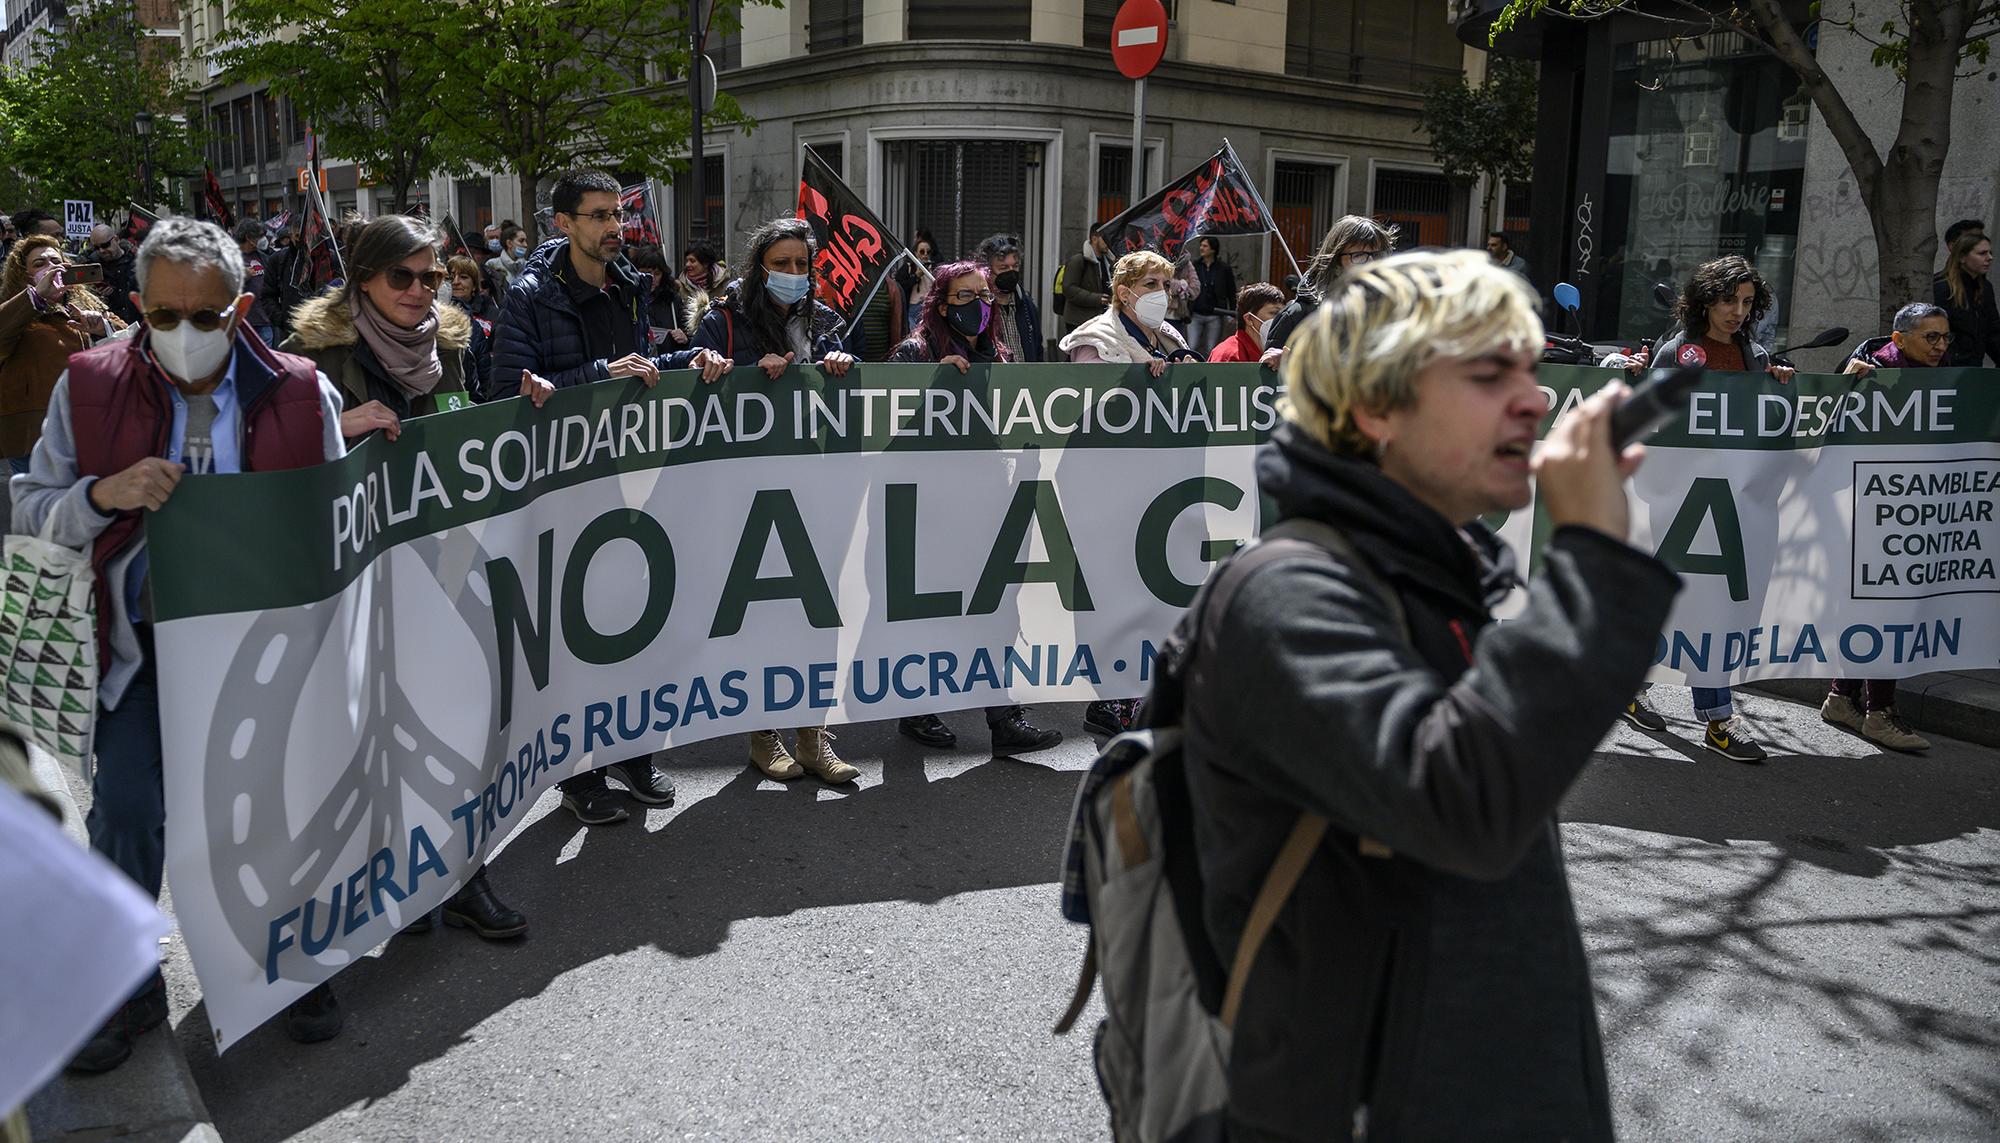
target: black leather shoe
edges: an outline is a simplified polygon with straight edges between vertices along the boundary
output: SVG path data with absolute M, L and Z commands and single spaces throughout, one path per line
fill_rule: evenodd
M 671 806 L 675 799 L 675 787 L 672 781 L 652 764 L 649 757 L 614 764 L 612 768 L 627 787 L 628 792 L 633 799 L 647 805 Z
M 1028 753 L 1053 747 L 1063 741 L 1063 734 L 1058 730 L 1037 727 L 1027 721 L 1024 713 L 1016 712 L 1012 717 L 991 727 L 994 754 L 998 755 Z
M 593 772 L 564 781 L 559 785 L 563 792 L 562 805 L 582 823 L 588 825 L 614 824 L 627 820 L 629 815 L 616 796 L 607 786 L 601 773 Z
M 333 1039 L 339 1032 L 344 1022 L 344 1014 L 329 984 L 323 982 L 286 1008 L 283 1014 L 284 1027 L 289 1037 L 297 1043 L 315 1043 Z
M 443 906 L 444 924 L 453 927 L 470 928 L 480 937 L 494 940 L 517 937 L 527 932 L 528 922 L 524 915 L 504 904 L 492 891 L 483 867 Z
M 111 1071 L 131 1056 L 133 1040 L 164 1022 L 169 1014 L 163 975 L 157 970 L 140 992 L 122 1004 L 72 1058 L 67 1065 L 69 1071 L 84 1074 L 96 1074 Z
M 899 719 L 898 732 L 924 745 L 939 749 L 954 749 L 957 744 L 957 735 L 934 714 Z
M 401 931 L 404 934 L 420 934 L 432 931 L 434 924 L 434 911 L 425 913 L 405 926 Z

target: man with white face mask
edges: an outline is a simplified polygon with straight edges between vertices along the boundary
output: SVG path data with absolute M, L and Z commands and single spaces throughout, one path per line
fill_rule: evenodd
M 250 305 L 240 244 L 215 224 L 171 217 L 154 224 L 137 255 L 135 303 L 144 321 L 136 336 L 107 342 L 75 355 L 55 385 L 30 470 L 12 481 L 16 528 L 34 534 L 48 524 L 53 542 L 89 553 L 97 579 L 98 662 L 102 665 L 96 716 L 96 769 L 87 828 L 92 846 L 156 898 L 162 883 L 164 820 L 158 698 L 146 580 L 145 513 L 162 507 L 185 475 L 303 468 L 343 456 L 339 396 L 309 360 L 272 350 L 244 326 Z M 167 1013 L 163 979 L 156 973 L 71 1060 L 72 1070 L 101 1073 L 129 1057 L 132 1039 L 163 1022 Z

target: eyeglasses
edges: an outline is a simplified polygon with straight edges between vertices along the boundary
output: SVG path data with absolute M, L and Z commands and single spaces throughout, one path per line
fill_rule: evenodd
M 228 320 L 233 307 L 226 307 L 221 310 L 206 308 L 185 314 L 167 307 L 155 307 L 144 312 L 143 317 L 147 325 L 154 330 L 164 332 L 176 329 L 182 320 L 188 321 L 198 330 L 204 332 L 213 331 Z
M 1949 345 L 1953 337 L 1952 333 L 1931 331 L 1919 335 L 1927 345 L 1934 347 L 1941 347 Z
M 957 290 L 946 294 L 946 300 L 952 304 L 966 304 L 976 299 L 990 304 L 995 301 L 996 296 L 992 290 Z
M 638 211 L 617 210 L 599 210 L 591 212 L 573 215 L 572 217 L 588 220 L 601 226 L 615 221 L 623 225 L 638 221 L 641 216 Z
M 396 265 L 390 267 L 382 272 L 384 279 L 393 290 L 402 291 L 409 289 L 413 283 L 421 281 L 425 288 L 433 292 L 437 291 L 446 278 L 446 271 L 434 268 L 419 272 L 413 271 L 404 266 Z
M 1376 251 L 1353 250 L 1344 252 L 1343 257 L 1348 265 L 1357 265 L 1369 263 L 1382 255 Z

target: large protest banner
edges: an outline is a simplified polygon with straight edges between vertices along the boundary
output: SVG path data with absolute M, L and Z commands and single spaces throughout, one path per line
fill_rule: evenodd
M 1632 543 L 1655 553 L 1682 573 L 1683 589 L 1656 649 L 1654 680 L 1715 687 L 1765 678 L 1902 677 L 1929 671 L 2000 666 L 2000 525 L 1995 524 L 1996 496 L 2000 496 L 2000 372 L 1988 369 L 1879 370 L 1873 377 L 1798 374 L 1789 385 L 1763 374 L 1715 374 L 1690 397 L 1687 416 L 1650 438 L 1647 462 L 1632 483 Z M 1603 383 L 1598 370 L 1543 367 L 1539 374 L 1557 414 Z M 1515 513 L 1501 533 L 1521 552 L 1547 518 Z
M 1275 424 L 1276 376 L 1254 365 L 1176 365 L 1156 382 L 1139 367 L 1046 365 L 952 368 L 864 365 L 840 382 L 797 368 L 775 383 L 742 371 L 717 387 L 666 374 L 654 390 L 609 383 L 558 392 L 542 411 L 518 400 L 407 422 L 398 442 L 372 439 L 343 461 L 303 471 L 185 479 L 148 529 L 162 694 L 170 881 L 219 1047 L 224 1046 L 448 896 L 559 778 L 674 745 L 750 730 L 865 721 L 993 704 L 1137 696 L 1148 685 L 1152 651 L 1215 561 L 1257 527 L 1253 448 Z M 1776 675 L 1885 677 L 2000 662 L 1995 485 L 2000 482 L 2000 373 L 1937 369 L 1855 377 L 1718 375 L 1691 399 L 1688 423 L 1660 433 L 1634 490 L 1634 540 L 1682 568 L 1687 583 L 1657 654 L 1660 681 L 1737 682 Z M 1547 366 L 1541 376 L 1557 412 L 1617 374 Z M 1530 548 L 1539 517 L 1530 509 L 1503 521 L 1517 549 Z
M 1142 368 L 1015 365 L 1002 368 L 868 367 L 840 384 L 797 368 L 775 383 L 743 369 L 717 387 L 669 374 L 652 390 L 606 383 L 557 393 L 541 412 L 518 400 L 407 422 L 399 441 L 370 440 L 343 461 L 308 470 L 185 482 L 149 529 L 167 755 L 174 901 L 223 1047 L 445 897 L 551 784 L 573 772 L 712 736 L 1019 702 L 1141 694 L 1151 667 L 1149 650 L 1226 542 L 1255 532 L 1252 445 L 1274 425 L 1275 374 L 1250 368 L 1182 368 L 1157 383 Z

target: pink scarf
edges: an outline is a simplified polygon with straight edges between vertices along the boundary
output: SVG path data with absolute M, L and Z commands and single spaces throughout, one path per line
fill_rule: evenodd
M 435 307 L 418 326 L 406 329 L 386 319 L 358 289 L 350 295 L 349 306 L 357 331 L 373 352 L 393 383 L 410 399 L 431 393 L 442 379 L 443 370 L 437 347 L 439 320 Z

